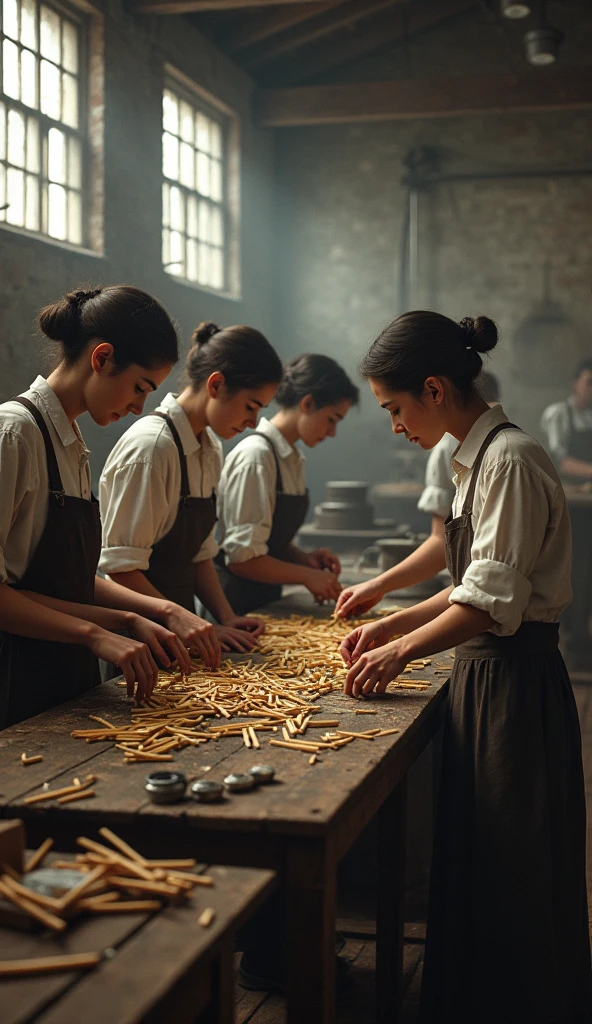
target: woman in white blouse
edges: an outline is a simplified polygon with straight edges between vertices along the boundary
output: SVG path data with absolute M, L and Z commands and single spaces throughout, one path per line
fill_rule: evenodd
M 104 539 L 99 567 L 115 581 L 139 593 L 174 601 L 195 622 L 212 629 L 195 615 L 194 597 L 198 597 L 217 621 L 212 637 L 206 636 L 200 652 L 209 667 L 218 667 L 221 649 L 251 650 L 264 626 L 260 620 L 237 615 L 222 591 L 213 561 L 218 551 L 214 536 L 216 499 L 223 458 L 219 437 L 230 441 L 248 427 L 256 427 L 258 412 L 272 400 L 282 375 L 281 361 L 265 337 L 253 328 L 240 325 L 221 329 L 209 321 L 197 327 L 187 361 L 188 384 L 180 394 L 168 394 L 153 415 L 142 418 L 121 437 L 108 458 L 99 484 Z
M 538 443 L 510 422 L 499 404 L 490 409 L 472 385 L 483 365 L 479 353 L 491 350 L 498 340 L 495 325 L 485 317 L 455 322 L 436 313 L 414 312 L 399 317 L 377 338 L 361 367 L 379 404 L 390 413 L 393 431 L 430 450 L 447 431 L 460 443 L 453 460 L 457 493 L 446 526 L 447 559 L 454 585 L 426 602 L 350 633 L 341 650 L 349 667 L 345 691 L 357 697 L 382 693 L 412 659 L 456 647 L 445 727 L 442 776 L 434 851 L 420 1021 L 424 1024 L 579 1024 L 591 1020 L 592 990 L 585 879 L 585 804 L 578 718 L 570 682 L 558 648 L 559 619 L 570 600 L 570 526 L 565 496 L 553 463 Z
M 345 588 L 341 592 L 336 607 L 336 614 L 343 618 L 362 616 L 383 599 L 388 593 L 415 585 L 430 579 L 446 567 L 445 538 L 444 524 L 453 502 L 455 491 L 452 457 L 458 446 L 458 440 L 447 432 L 430 452 L 425 473 L 425 486 L 418 503 L 418 509 L 431 515 L 431 534 L 413 553 L 399 563 L 373 579 Z M 478 392 L 490 406 L 499 402 L 499 383 L 493 374 L 483 371 L 475 383 Z
M 226 595 L 235 608 L 243 613 L 280 598 L 282 584 L 303 584 L 318 601 L 337 600 L 341 589 L 339 582 L 340 562 L 326 547 L 305 553 L 292 542 L 305 519 L 309 503 L 306 485 L 303 453 L 295 446 L 299 440 L 310 449 L 335 434 L 338 425 L 359 397 L 358 389 L 334 360 L 319 354 L 304 354 L 290 361 L 284 368 L 284 375 L 276 396 L 279 410 L 271 420 L 262 419 L 256 432 L 237 445 L 227 458 L 220 483 L 220 544 L 225 556 L 219 560 L 220 575 Z
M 39 375 L 26 393 L 0 406 L 0 728 L 39 713 L 100 683 L 98 657 L 114 662 L 126 678 L 129 694 L 147 700 L 157 679 L 156 658 L 167 667 L 176 658 L 182 668 L 189 668 L 185 634 L 179 619 L 165 602 L 135 595 L 95 575 L 100 551 L 100 518 L 96 499 L 92 496 L 88 452 L 76 421 L 86 411 L 102 427 L 131 413 L 140 414 L 147 395 L 161 384 L 178 358 L 177 334 L 166 311 L 151 295 L 126 285 L 71 292 L 41 311 L 37 322 L 44 336 L 60 345 L 61 361 L 46 380 Z M 131 637 L 117 634 L 126 629 Z

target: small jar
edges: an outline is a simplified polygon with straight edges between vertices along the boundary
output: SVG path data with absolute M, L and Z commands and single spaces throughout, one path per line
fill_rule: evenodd
M 199 802 L 214 802 L 219 800 L 223 797 L 224 788 L 223 784 L 209 779 L 201 779 L 190 785 L 190 792 L 193 799 Z
M 275 769 L 268 765 L 256 765 L 250 768 L 249 773 L 253 778 L 256 785 L 265 785 L 273 782 L 275 775 Z
M 254 787 L 255 781 L 251 774 L 230 773 L 224 780 L 224 784 L 229 792 L 245 792 L 250 790 Z
M 162 770 L 153 772 L 146 777 L 145 788 L 151 801 L 158 804 L 174 803 L 183 800 L 188 782 L 183 772 Z

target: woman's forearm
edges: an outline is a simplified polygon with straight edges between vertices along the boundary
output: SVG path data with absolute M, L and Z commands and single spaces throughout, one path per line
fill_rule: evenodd
M 286 558 L 290 563 L 304 566 L 311 568 L 307 553 L 294 544 L 289 544 L 286 553 Z
M 107 630 L 114 632 L 122 632 L 128 630 L 132 625 L 135 617 L 135 613 L 94 605 L 88 605 L 70 602 L 33 592 L 23 590 L 18 592 L 30 600 L 46 607 L 96 624 Z
M 437 617 L 415 629 L 396 642 L 397 646 L 408 661 L 440 652 L 463 643 L 480 633 L 492 628 L 495 624 L 489 613 L 469 605 L 455 603 L 449 606 Z
M 382 624 L 387 628 L 392 629 L 391 635 L 409 634 L 440 616 L 449 606 L 449 597 L 454 587 L 450 586 L 432 597 L 403 611 L 393 613 L 382 620 Z
M 0 631 L 40 640 L 48 640 L 90 646 L 95 639 L 100 628 L 96 624 L 72 614 L 53 609 L 31 599 L 23 593 L 14 589 L 7 584 L 0 584 Z
M 264 583 L 277 584 L 305 584 L 311 570 L 304 566 L 291 562 L 286 562 L 269 555 L 262 555 L 244 562 L 230 563 L 227 568 L 237 576 Z
M 205 559 L 194 564 L 194 591 L 201 602 L 210 612 L 218 622 L 224 624 L 234 617 L 234 613 L 224 593 L 214 564 L 212 559 Z
M 97 604 L 103 607 L 115 608 L 135 613 L 157 621 L 163 621 L 170 610 L 171 603 L 156 589 L 141 570 L 133 570 L 128 572 L 115 573 L 109 581 L 95 576 L 95 599 Z

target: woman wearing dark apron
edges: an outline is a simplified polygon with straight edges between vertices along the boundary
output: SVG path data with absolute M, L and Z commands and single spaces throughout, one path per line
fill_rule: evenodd
M 88 453 L 75 419 L 86 410 L 101 427 L 143 407 L 146 395 L 165 379 L 177 358 L 177 338 L 169 316 L 154 298 L 132 287 L 116 286 L 72 293 L 40 312 L 39 325 L 45 336 L 61 345 L 62 359 L 47 380 L 38 376 L 27 392 L 0 407 L 0 728 L 21 721 L 91 688 L 99 683 L 98 657 L 111 659 L 125 676 L 130 695 L 136 686 L 139 700 L 148 697 L 158 676 L 154 657 L 169 666 L 172 657 L 189 666 L 187 653 L 171 626 L 165 603 L 131 598 L 125 590 L 96 576 L 101 532 L 98 505 L 91 491 Z M 116 634 L 125 628 L 132 635 L 125 638 Z
M 508 421 L 500 405 L 489 409 L 472 386 L 483 364 L 479 355 L 497 344 L 496 325 L 482 317 L 457 324 L 437 313 L 415 312 L 398 317 L 377 339 L 361 367 L 379 404 L 390 413 L 394 431 L 429 450 L 447 430 L 460 442 L 453 459 L 457 492 L 446 526 L 447 559 L 454 586 L 419 605 L 353 631 L 341 647 L 345 662 L 350 665 L 345 691 L 355 696 L 381 693 L 411 660 L 456 646 L 445 728 L 441 785 L 433 861 L 420 1019 L 423 1024 L 578 1024 L 592 1020 L 592 990 L 585 879 L 585 805 L 579 724 L 570 682 L 558 648 L 559 619 L 570 599 L 570 528 L 565 496 L 553 464 L 539 444 Z
M 262 419 L 256 432 L 237 445 L 227 458 L 220 483 L 219 505 L 221 544 L 225 557 L 219 560 L 219 572 L 226 596 L 236 610 L 244 613 L 280 598 L 283 584 L 302 584 L 320 601 L 338 599 L 341 588 L 338 579 L 340 568 L 339 559 L 326 548 L 306 553 L 293 543 L 296 534 L 304 522 L 309 506 L 303 455 L 295 446 L 299 440 L 311 449 L 328 437 L 334 437 L 339 423 L 358 400 L 358 389 L 334 360 L 322 355 L 301 355 L 285 365 L 283 379 L 275 397 L 280 409 L 271 420 Z
M 568 399 L 549 406 L 543 413 L 541 424 L 548 450 L 554 460 L 563 481 L 570 485 L 589 484 L 592 479 L 592 360 L 586 359 L 576 368 L 572 383 L 572 394 Z M 570 504 L 573 549 L 572 576 L 573 601 L 565 617 L 564 623 L 567 636 L 564 640 L 563 647 L 571 670 L 583 669 L 589 670 L 592 664 L 592 647 L 590 633 L 590 619 L 592 612 L 592 510 L 589 494 L 573 495 Z
M 267 340 L 257 330 L 242 326 L 221 329 L 209 322 L 197 327 L 187 361 L 188 384 L 179 395 L 168 394 L 153 415 L 144 417 L 124 434 L 108 457 L 99 486 L 103 525 L 103 545 L 100 568 L 114 580 L 139 593 L 164 598 L 179 605 L 197 626 L 211 631 L 199 650 L 207 665 L 216 668 L 220 661 L 220 649 L 251 650 L 264 625 L 259 620 L 238 615 L 222 591 L 213 561 L 219 550 L 213 535 L 216 521 L 216 496 L 223 460 L 219 437 L 230 441 L 249 426 L 255 427 L 259 411 L 273 398 L 282 373 L 281 361 Z M 196 596 L 219 623 L 213 627 L 195 615 Z

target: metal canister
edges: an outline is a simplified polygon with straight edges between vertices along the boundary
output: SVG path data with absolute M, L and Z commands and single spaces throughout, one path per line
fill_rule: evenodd
M 253 778 L 256 784 L 259 785 L 269 784 L 273 782 L 275 775 L 275 769 L 268 765 L 256 765 L 250 768 L 249 773 Z
M 224 792 L 224 788 L 223 784 L 214 780 L 206 779 L 201 779 L 190 785 L 190 793 L 193 799 L 199 802 L 214 802 L 220 800 Z
M 183 799 L 187 785 L 186 777 L 183 772 L 162 770 L 153 772 L 146 776 L 145 789 L 151 801 L 159 804 L 174 803 Z
M 230 773 L 224 780 L 224 784 L 229 792 L 245 792 L 250 790 L 254 787 L 255 783 L 254 777 L 250 774 Z

